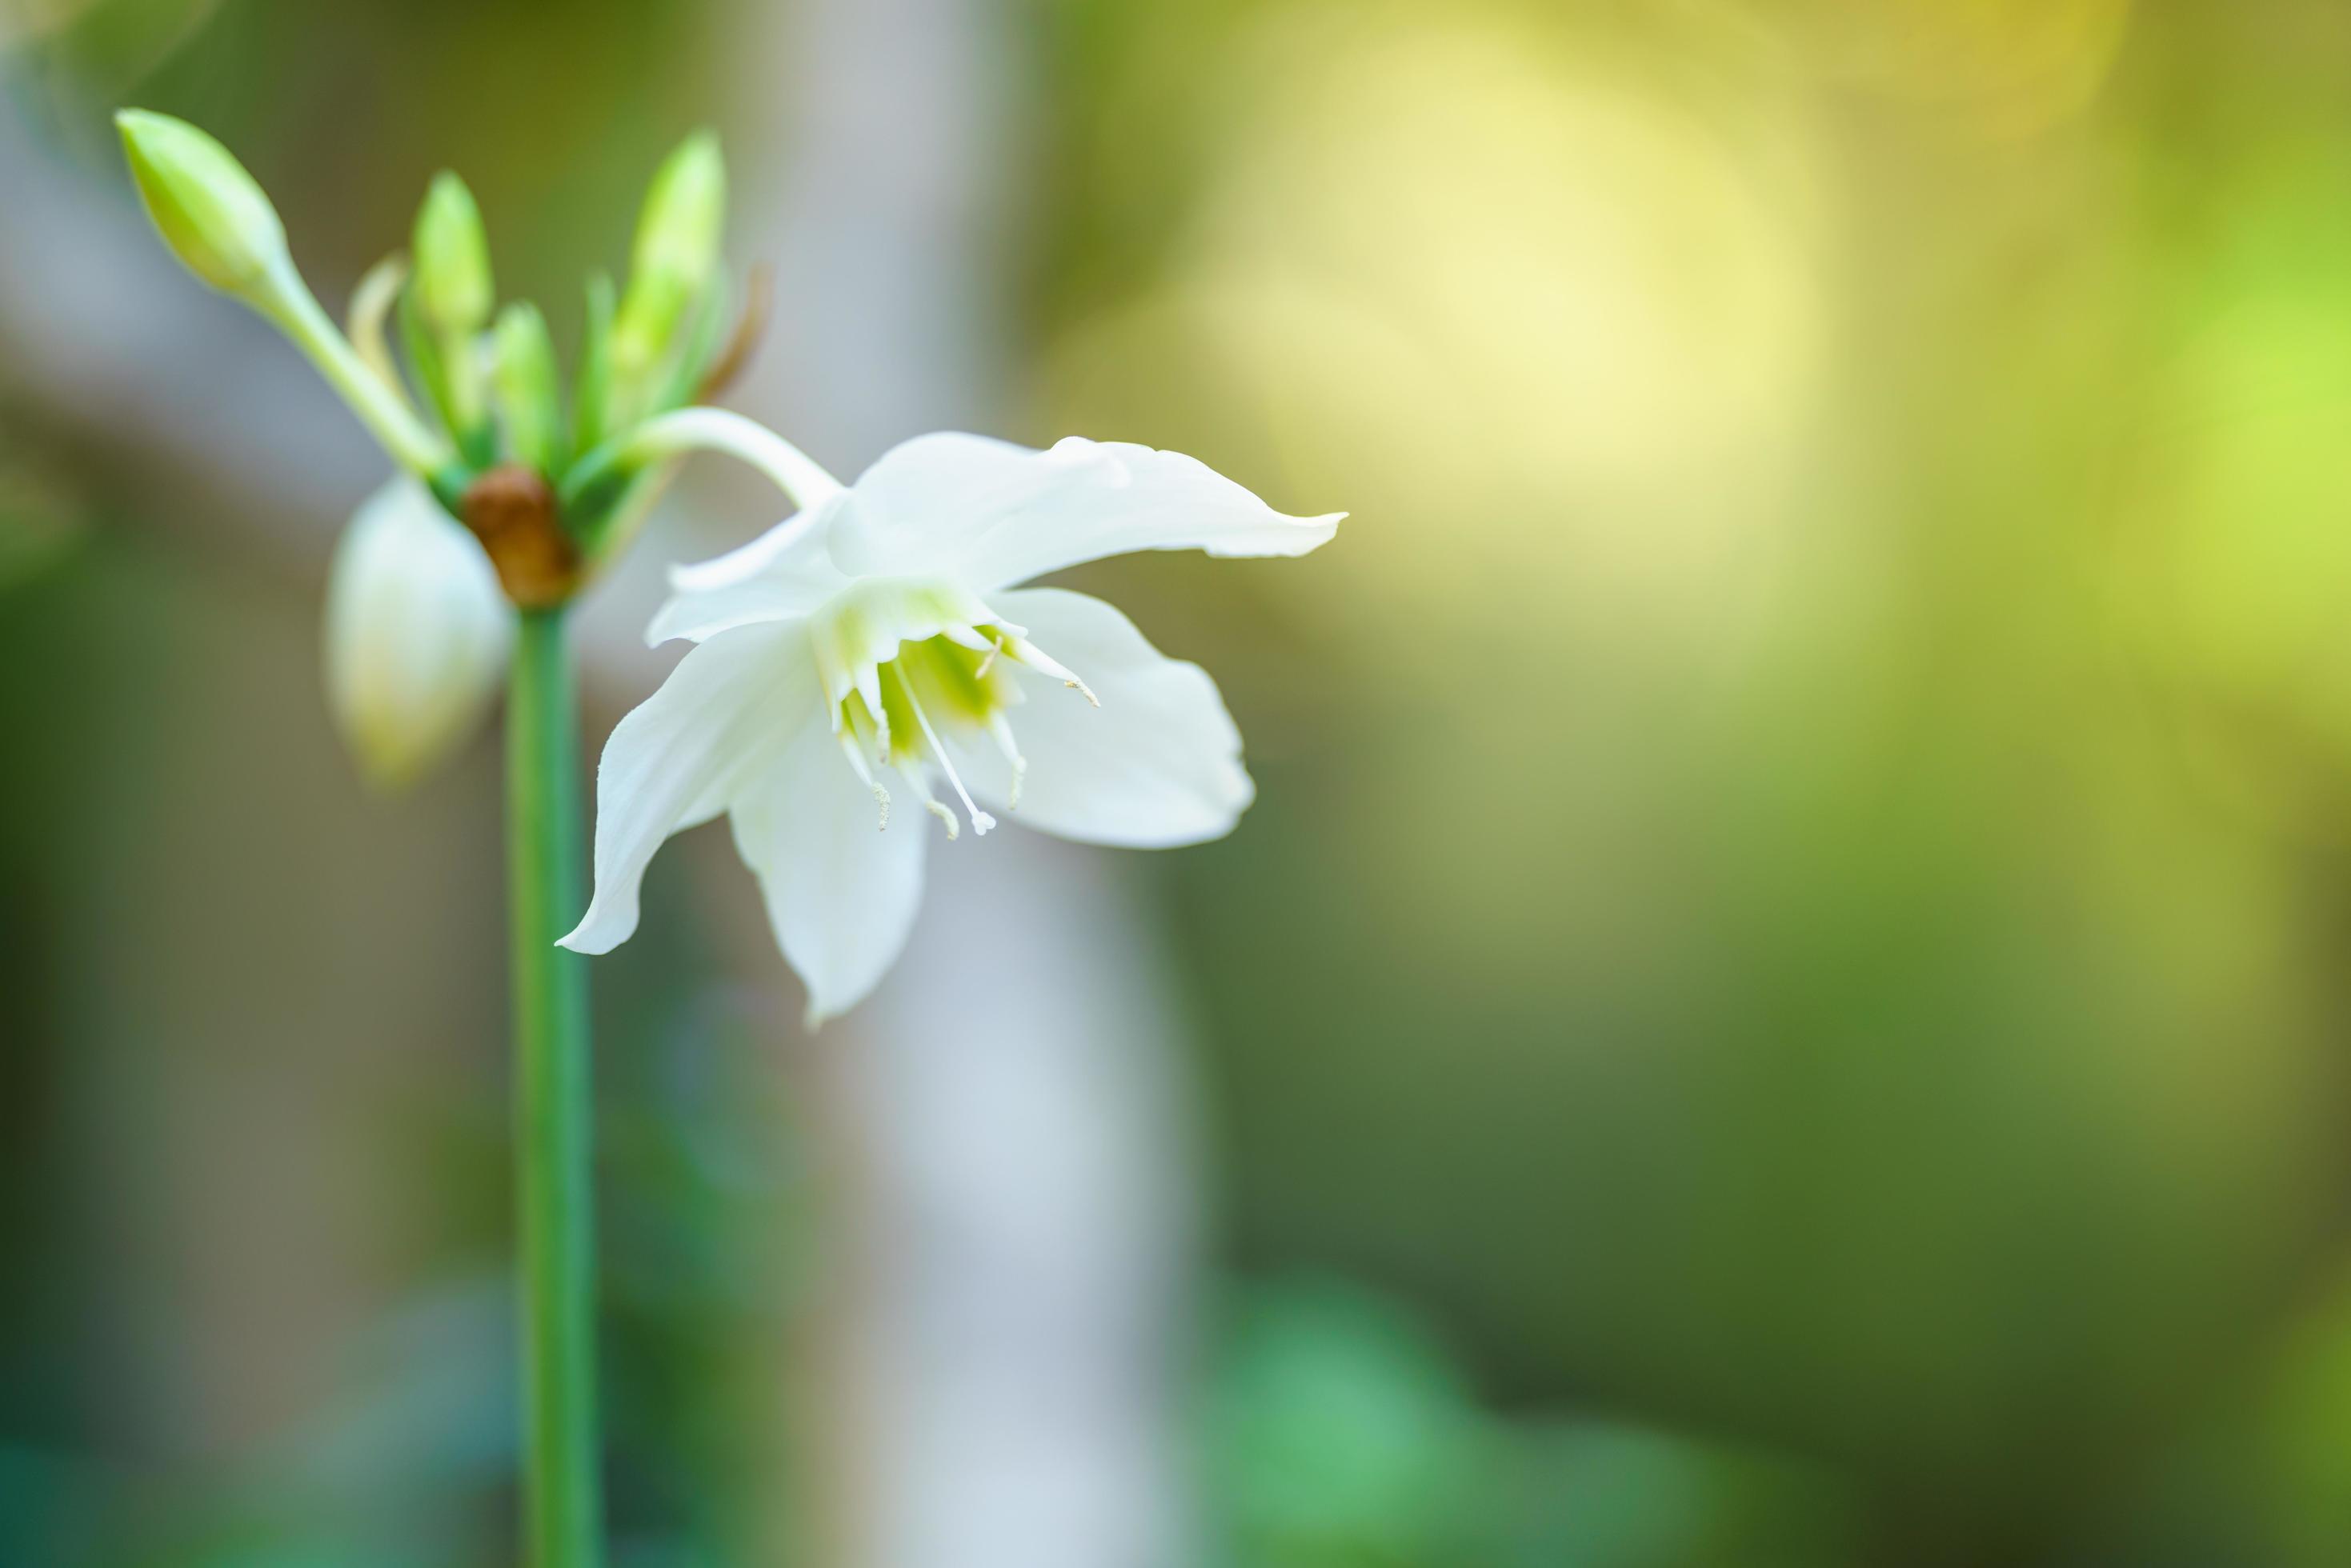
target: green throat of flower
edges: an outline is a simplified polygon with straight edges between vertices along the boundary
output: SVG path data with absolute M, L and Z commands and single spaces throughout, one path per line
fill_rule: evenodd
M 883 766 L 898 775 L 928 812 L 941 820 L 951 841 L 959 835 L 956 813 L 931 794 L 933 772 L 944 778 L 979 836 L 997 825 L 997 819 L 975 803 L 950 745 L 993 747 L 1010 769 L 1006 809 L 1017 810 L 1027 763 L 1019 748 L 1009 713 L 1026 699 L 1013 670 L 1021 665 L 1056 678 L 1097 706 L 1099 701 L 1082 680 L 1026 640 L 1023 628 L 991 620 L 959 623 L 929 636 L 902 639 L 892 655 L 857 672 L 835 704 L 833 724 L 846 758 L 877 801 L 881 827 L 889 826 L 892 796 L 873 770 Z

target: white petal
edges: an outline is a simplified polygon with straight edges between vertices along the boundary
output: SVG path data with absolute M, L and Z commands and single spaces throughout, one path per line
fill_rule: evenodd
M 514 618 L 488 558 L 472 535 L 444 513 L 418 483 L 403 476 L 379 489 L 360 507 L 335 550 L 328 595 L 324 642 L 326 683 L 331 715 L 363 769 L 374 782 L 390 786 L 410 782 L 441 761 L 472 733 L 495 694 L 507 664 Z
M 840 496 L 815 510 L 797 515 L 734 551 L 708 561 L 674 566 L 669 574 L 674 594 L 656 614 L 646 633 L 650 645 L 682 637 L 699 641 L 733 628 L 806 615 L 846 582 L 825 547 L 824 524 L 844 503 Z
M 933 828 L 921 810 L 893 810 L 888 827 L 878 826 L 877 803 L 868 785 L 858 778 L 825 726 L 815 723 L 786 747 L 736 801 L 730 814 L 739 851 L 759 878 L 772 927 L 782 952 L 807 986 L 810 1025 L 849 1010 L 869 994 L 903 950 L 920 903 L 925 841 Z
M 668 836 L 713 816 L 801 729 L 827 733 L 805 628 L 796 621 L 739 628 L 691 649 L 653 695 L 619 722 L 605 746 L 598 772 L 594 898 L 581 922 L 559 944 L 588 954 L 607 952 L 632 935 L 639 919 L 638 889 L 646 865 Z
M 1190 457 L 1132 443 L 1099 443 L 1072 436 L 1042 452 L 987 438 L 951 432 L 921 436 L 892 449 L 861 476 L 851 493 L 855 502 L 825 525 L 832 555 L 842 569 L 856 574 L 951 572 L 982 590 L 1029 579 L 1079 562 L 1139 550 L 1196 548 L 1222 556 L 1297 556 L 1331 539 L 1343 513 L 1301 519 L 1276 513 L 1252 493 Z
M 956 743 L 956 764 L 989 803 L 1007 805 L 1006 819 L 1081 841 L 1139 847 L 1172 846 L 1216 838 L 1229 831 L 1253 797 L 1253 785 L 1240 762 L 1241 739 L 1212 680 L 1198 666 L 1160 654 L 1119 610 L 1090 597 L 1055 588 L 998 592 L 989 600 L 1003 617 L 1027 624 L 1030 639 L 1087 682 L 1101 700 L 1097 709 L 1057 680 L 1029 675 L 1023 682 L 1026 699 L 1006 715 L 1027 765 L 1017 809 L 1010 808 L 1011 764 L 985 738 Z
M 672 566 L 668 574 L 674 588 L 697 591 L 732 586 L 754 576 L 792 551 L 813 533 L 827 508 L 839 503 L 837 495 L 815 510 L 800 512 L 733 550 L 704 561 Z

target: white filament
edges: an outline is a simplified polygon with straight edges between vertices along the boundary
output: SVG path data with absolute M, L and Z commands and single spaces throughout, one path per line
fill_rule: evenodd
M 1012 770 L 1007 803 L 1008 812 L 1018 810 L 1027 766 L 1025 758 L 1019 751 L 1011 727 L 1001 712 L 991 711 L 987 722 L 989 732 Z
M 928 747 L 969 815 L 976 833 L 982 836 L 997 824 L 994 817 L 977 806 L 968 793 L 939 740 L 904 671 L 893 665 L 901 687 Z
M 1062 680 L 1066 686 L 1079 691 L 1090 704 L 1097 708 L 1101 706 L 1098 697 L 1081 678 L 1025 639 L 1014 639 L 1009 649 L 1011 657 L 1046 674 Z
M 854 773 L 871 790 L 878 804 L 879 816 L 877 831 L 886 830 L 888 825 L 891 799 L 887 791 L 873 776 L 853 732 L 853 726 L 846 726 L 838 734 L 839 742 Z

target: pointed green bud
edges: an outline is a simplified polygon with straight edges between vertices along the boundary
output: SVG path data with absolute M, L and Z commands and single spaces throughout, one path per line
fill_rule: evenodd
M 187 268 L 213 287 L 266 308 L 279 297 L 290 262 L 284 228 L 266 195 L 234 156 L 215 139 L 183 120 L 150 111 L 125 109 L 115 119 L 142 202 L 166 244 Z
M 614 327 L 612 346 L 616 369 L 631 378 L 641 374 L 668 348 L 684 316 L 716 272 L 726 214 L 726 172 L 716 134 L 705 130 L 688 138 L 666 159 L 649 187 L 632 253 L 632 272 Z
M 446 448 L 423 427 L 394 385 L 371 368 L 326 315 L 299 275 L 289 254 L 283 224 L 256 182 L 216 140 L 182 120 L 148 111 L 128 109 L 115 118 L 145 208 L 164 242 L 183 264 L 207 284 L 241 300 L 272 321 L 304 353 L 395 460 L 418 476 L 435 474 L 450 459 Z
M 468 187 L 455 173 L 444 171 L 434 177 L 417 214 L 413 238 L 413 289 L 425 322 L 442 335 L 471 335 L 489 323 L 496 299 L 487 241 L 477 205 Z
M 564 428 L 559 372 L 548 327 L 538 308 L 528 302 L 516 302 L 500 312 L 495 332 L 494 390 L 510 452 L 545 475 L 551 475 L 561 465 Z

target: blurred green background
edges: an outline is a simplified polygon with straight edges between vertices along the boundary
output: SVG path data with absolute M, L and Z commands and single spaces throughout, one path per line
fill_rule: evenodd
M 721 128 L 737 190 L 733 262 L 782 260 L 777 321 L 754 398 L 841 472 L 925 424 L 1142 441 L 1194 452 L 1291 512 L 1353 511 L 1334 546 L 1300 565 L 1129 559 L 1078 574 L 1219 679 L 1248 738 L 1260 799 L 1230 841 L 1117 864 L 1175 1000 L 1198 1158 L 1173 1171 L 1205 1215 L 1178 1314 L 1180 1560 L 1255 1568 L 1766 1564 L 2325 1564 L 2351 1551 L 2351 10 L 2327 0 L 804 0 L 0 1 L 0 1563 L 408 1564 L 504 1562 L 511 1498 L 495 747 L 404 801 L 371 800 L 334 749 L 315 668 L 325 554 L 376 460 L 287 349 L 168 267 L 139 223 L 107 120 L 128 101 L 191 117 L 226 140 L 270 189 L 329 306 L 404 232 L 430 173 L 454 165 L 482 198 L 506 293 L 541 298 L 568 346 L 582 269 L 620 261 L 641 182 L 687 129 Z M 627 1563 L 916 1562 L 810 1521 L 852 1511 L 807 1373 L 826 1365 L 827 1060 L 858 1037 L 799 1039 L 737 867 L 674 850 L 655 868 L 646 934 L 600 969 L 613 1517 Z M 688 557 L 748 535 L 767 501 L 689 484 L 649 552 Z M 617 584 L 590 737 L 656 680 Z

